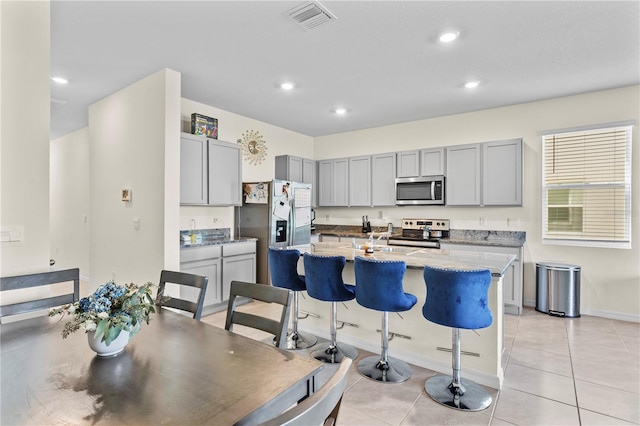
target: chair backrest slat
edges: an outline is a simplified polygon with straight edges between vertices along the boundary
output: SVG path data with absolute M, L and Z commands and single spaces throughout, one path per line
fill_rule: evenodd
M 231 283 L 226 320 L 225 325 L 225 329 L 232 331 L 233 325 L 237 324 L 261 330 L 269 333 L 275 335 L 275 340 L 280 348 L 286 348 L 286 337 L 289 319 L 289 308 L 292 296 L 289 290 L 264 284 L 251 283 L 239 281 L 232 281 Z M 282 305 L 280 319 L 276 320 L 250 313 L 237 311 L 237 297 L 242 297 L 260 301 L 267 303 L 276 303 Z
M 351 358 L 345 357 L 336 371 L 326 384 L 319 390 L 303 401 L 276 417 L 260 425 L 263 426 L 300 426 L 324 424 L 335 424 L 337 419 L 342 398 L 346 385 L 346 380 L 347 374 L 352 362 Z
M 6 277 L 0 277 L 0 291 L 18 290 L 69 282 L 73 281 L 73 291 L 52 297 L 45 297 L 33 296 L 37 298 L 31 300 L 0 306 L 0 318 L 13 315 L 35 311 L 43 309 L 57 307 L 65 304 L 72 303 L 79 300 L 79 267 L 70 269 Z
M 201 318 L 208 281 L 208 277 L 194 274 L 165 270 L 161 272 L 159 287 L 156 299 L 156 305 L 173 308 L 193 313 L 193 318 L 197 320 Z M 191 301 L 165 295 L 165 288 L 167 283 L 197 288 L 200 289 L 196 303 Z

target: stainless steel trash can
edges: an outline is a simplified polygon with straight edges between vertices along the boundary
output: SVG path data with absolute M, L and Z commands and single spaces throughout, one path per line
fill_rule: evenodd
M 551 315 L 566 317 L 580 317 L 580 266 L 551 262 L 536 262 L 536 310 Z

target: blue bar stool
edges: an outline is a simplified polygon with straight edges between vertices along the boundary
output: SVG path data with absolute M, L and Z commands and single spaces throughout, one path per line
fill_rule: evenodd
M 313 346 L 317 343 L 317 336 L 307 334 L 298 331 L 298 292 L 306 290 L 305 277 L 297 273 L 297 265 L 300 258 L 300 252 L 296 249 L 281 249 L 269 248 L 268 253 L 268 260 L 272 286 L 285 288 L 293 291 L 293 296 L 292 311 L 291 315 L 293 323 L 293 327 L 287 337 L 287 342 L 286 349 L 306 349 Z
M 461 356 L 460 343 L 460 329 L 479 329 L 489 327 L 492 323 L 492 314 L 488 306 L 488 289 L 491 283 L 491 274 L 489 270 L 460 271 L 434 268 L 425 266 L 423 275 L 427 290 L 426 300 L 423 309 L 423 316 L 430 321 L 445 326 L 453 328 L 452 337 L 452 364 L 453 376 L 436 375 L 425 381 L 425 391 L 438 403 L 457 409 L 471 411 L 477 411 L 485 409 L 490 406 L 492 399 L 491 395 L 476 383 L 468 380 L 462 380 L 460 376 L 460 360 Z
M 331 341 L 321 345 L 310 354 L 314 358 L 327 363 L 340 363 L 346 357 L 354 359 L 358 356 L 357 350 L 352 346 L 337 343 L 337 303 L 355 299 L 355 286 L 343 282 L 342 273 L 347 259 L 343 256 L 324 256 L 304 253 L 305 280 L 308 294 L 315 299 L 331 302 L 330 330 Z
M 406 266 L 405 261 L 383 261 L 357 256 L 354 260 L 354 265 L 356 280 L 356 301 L 362 306 L 383 312 L 382 321 L 382 345 L 381 357 L 373 356 L 362 359 L 358 364 L 358 369 L 361 374 L 370 379 L 387 383 L 397 383 L 407 381 L 411 376 L 411 368 L 407 363 L 398 359 L 388 357 L 389 338 L 388 313 L 406 311 L 410 309 L 417 303 L 416 295 L 404 292 L 402 284 Z

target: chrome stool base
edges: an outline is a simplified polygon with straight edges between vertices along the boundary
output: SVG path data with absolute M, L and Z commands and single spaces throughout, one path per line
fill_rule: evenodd
M 286 350 L 294 350 L 307 349 L 313 346 L 317 343 L 317 338 L 315 335 L 304 333 L 299 331 L 295 333 L 291 329 L 287 335 Z
M 400 383 L 410 379 L 412 372 L 411 367 L 405 362 L 395 358 L 388 358 L 386 362 L 379 355 L 367 357 L 358 362 L 358 370 L 360 374 L 372 380 L 387 383 Z
M 452 376 L 437 375 L 426 380 L 425 385 L 425 390 L 432 399 L 441 404 L 456 409 L 468 411 L 480 411 L 489 407 L 492 402 L 492 398 L 490 394 L 477 384 L 471 381 L 461 380 L 461 383 L 465 390 L 463 395 L 457 396 L 448 389 L 453 380 Z
M 340 343 L 334 344 L 327 342 L 319 345 L 318 349 L 313 350 L 310 354 L 313 358 L 326 363 L 341 363 L 344 358 L 347 357 L 354 360 L 357 358 L 358 354 L 357 350 L 352 346 Z

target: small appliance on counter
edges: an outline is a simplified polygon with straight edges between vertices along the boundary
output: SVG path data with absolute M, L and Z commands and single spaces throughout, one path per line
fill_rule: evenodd
M 449 238 L 450 234 L 450 223 L 448 219 L 402 219 L 402 235 L 388 239 L 388 245 L 413 246 L 418 247 L 439 249 L 441 239 Z

